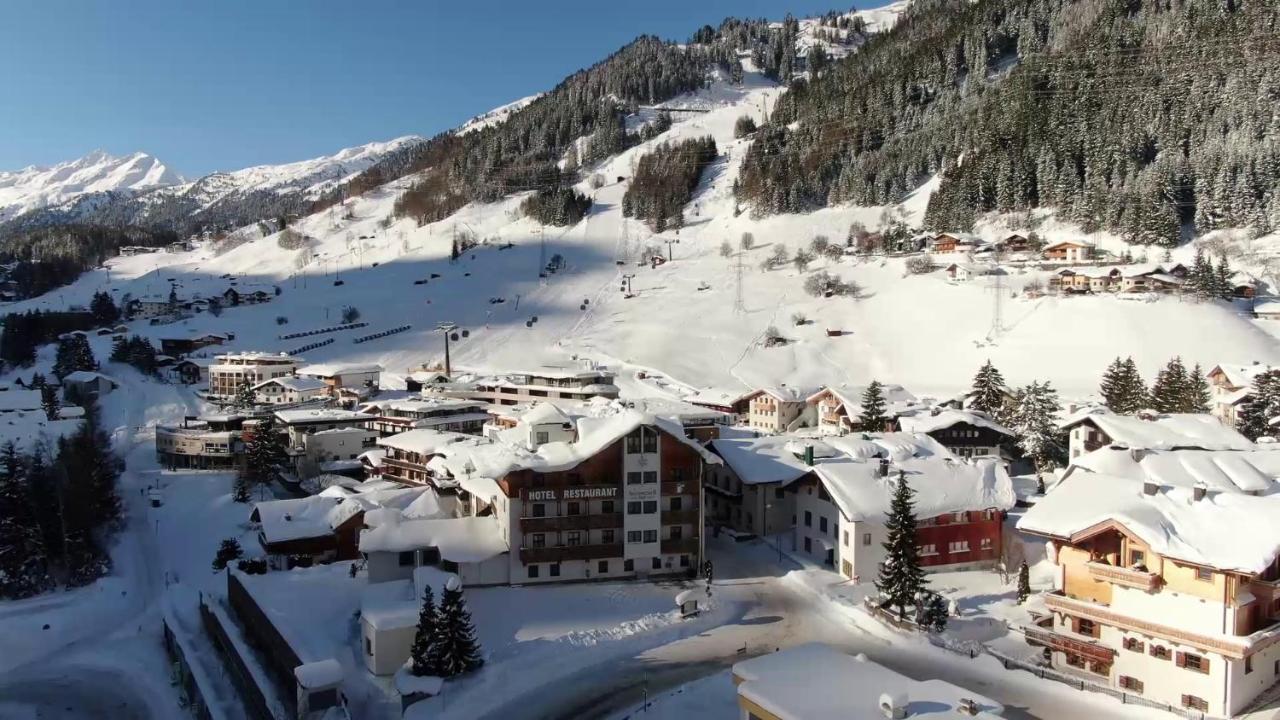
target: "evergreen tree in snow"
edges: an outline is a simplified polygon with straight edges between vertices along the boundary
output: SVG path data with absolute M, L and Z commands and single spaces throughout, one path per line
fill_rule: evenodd
M 438 670 L 435 664 L 435 654 L 433 650 L 433 645 L 437 632 L 437 610 L 434 599 L 434 591 L 428 583 L 424 589 L 421 608 L 414 640 L 411 648 L 412 674 L 416 676 L 437 676 Z
M 1254 379 L 1249 397 L 1243 403 L 1237 418 L 1237 430 L 1252 440 L 1271 435 L 1270 420 L 1280 415 L 1280 371 L 1272 370 L 1257 375 Z
M 1217 297 L 1227 301 L 1231 300 L 1234 294 L 1233 271 L 1230 267 L 1225 253 L 1219 257 L 1219 263 L 1216 269 L 1216 283 Z
M 1061 408 L 1056 393 L 1048 382 L 1041 383 L 1033 381 L 1019 392 L 1017 405 L 1013 417 L 1012 428 L 1018 438 L 1018 443 L 1025 455 L 1033 460 L 1038 473 L 1047 470 L 1057 453 L 1059 442 L 1056 418 Z
M 990 414 L 994 416 L 998 414 L 1005 402 L 1007 392 L 1004 380 L 1000 372 L 988 359 L 978 372 L 974 379 L 969 404 L 970 408 Z
M 1125 393 L 1127 406 L 1130 408 L 1129 413 L 1134 413 L 1150 405 L 1150 394 L 1132 357 L 1127 357 L 1124 363 Z
M 920 617 L 919 624 L 927 630 L 937 633 L 943 632 L 946 628 L 949 617 L 948 602 L 941 594 L 929 592 L 924 600 L 924 607 Z
M 241 385 L 231 405 L 238 409 L 253 409 L 257 404 L 257 399 L 256 392 L 251 384 L 247 382 Z
M 49 589 L 52 584 L 48 572 L 48 560 L 41 532 L 25 482 L 23 460 L 10 441 L 0 451 L 0 598 L 11 599 L 30 597 Z
M 470 614 L 466 607 L 460 582 L 456 577 L 450 577 L 441 596 L 437 614 L 435 636 L 431 649 L 435 671 L 442 677 L 454 677 L 478 669 L 483 663 Z
M 1151 391 L 1152 408 L 1162 413 L 1174 413 L 1183 412 L 1189 395 L 1189 380 L 1186 370 L 1181 361 L 1180 357 L 1175 357 L 1158 373 Z
M 243 555 L 243 550 L 240 544 L 235 537 L 227 538 L 222 541 L 213 561 L 212 566 L 213 571 L 217 572 L 225 569 L 232 561 L 240 559 Z
M 283 435 L 275 431 L 271 420 L 264 420 L 254 428 L 246 444 L 244 462 L 240 475 L 249 489 L 266 486 L 277 477 L 279 466 L 284 462 L 286 455 Z
M 1101 382 L 1100 391 L 1108 408 L 1119 414 L 1133 414 L 1147 406 L 1147 393 L 1145 385 L 1131 357 L 1121 360 L 1118 356 L 1108 367 Z
M 58 400 L 56 388 L 48 385 L 43 385 L 40 387 L 42 408 L 48 420 L 54 420 L 59 419 L 61 411 L 61 407 Z
M 888 421 L 885 411 L 885 401 L 883 395 L 882 385 L 874 379 L 864 391 L 861 398 L 861 409 L 859 417 L 859 421 L 863 429 L 875 432 L 883 431 Z
M 91 371 L 96 369 L 97 365 L 87 339 L 84 335 L 73 333 L 58 341 L 53 369 L 53 374 L 61 380 L 70 373 L 78 371 Z
M 120 311 L 108 293 L 102 291 L 94 292 L 90 305 L 90 311 L 95 322 L 101 326 L 110 325 L 116 322 L 120 316 Z
M 235 478 L 231 493 L 231 497 L 234 502 L 241 503 L 246 503 L 250 501 L 252 496 L 252 489 L 249 481 L 243 468 L 242 468 Z
M 1186 392 L 1181 412 L 1194 413 L 1209 413 L 1211 397 L 1209 385 L 1200 365 L 1197 363 L 1187 377 Z
M 887 533 L 883 546 L 886 552 L 885 560 L 880 565 L 876 587 L 881 595 L 881 608 L 896 607 L 899 619 L 906 620 L 906 608 L 916 602 L 916 598 L 925 590 L 926 584 L 924 572 L 920 564 L 916 533 L 917 527 L 913 498 L 914 492 L 907 483 L 905 472 L 899 471 L 889 512 L 885 525 Z
M 1022 604 L 1027 600 L 1031 593 L 1029 577 L 1029 567 L 1024 560 L 1019 567 L 1017 579 L 1017 600 L 1018 604 Z

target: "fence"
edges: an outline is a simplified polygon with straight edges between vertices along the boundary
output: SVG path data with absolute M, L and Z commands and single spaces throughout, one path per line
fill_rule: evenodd
M 404 325 L 398 327 L 372 334 L 359 337 L 353 339 L 353 343 L 358 344 L 406 331 L 412 328 L 412 325 Z
M 278 339 L 285 340 L 305 337 L 366 327 L 369 324 L 365 322 L 354 322 L 345 324 L 285 334 L 278 336 Z
M 332 338 L 327 339 L 319 342 L 313 343 L 288 351 L 288 354 L 293 355 L 299 355 L 305 352 L 334 343 L 336 339 Z

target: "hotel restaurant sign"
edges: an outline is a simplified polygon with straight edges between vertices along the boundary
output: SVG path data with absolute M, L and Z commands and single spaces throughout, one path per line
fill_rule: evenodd
M 527 490 L 527 501 L 581 500 L 602 499 L 612 499 L 618 497 L 619 488 L 615 486 L 589 486 L 585 487 L 571 487 Z

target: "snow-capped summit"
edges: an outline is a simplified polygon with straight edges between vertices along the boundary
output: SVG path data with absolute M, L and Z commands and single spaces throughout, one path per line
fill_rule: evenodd
M 114 156 L 102 150 L 96 150 L 80 158 L 48 167 L 30 166 L 15 172 L 0 172 L 0 221 L 31 210 L 63 203 L 87 193 L 114 191 L 134 192 L 179 184 L 183 179 L 157 159 L 140 151 L 123 157 Z

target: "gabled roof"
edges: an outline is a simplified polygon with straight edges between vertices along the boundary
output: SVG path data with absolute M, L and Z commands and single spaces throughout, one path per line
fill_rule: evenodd
M 385 369 L 380 365 L 375 363 L 359 364 L 325 363 L 312 364 L 301 367 L 295 371 L 299 375 L 318 377 L 332 377 L 347 374 L 380 373 Z
M 1083 423 L 1092 423 L 1109 437 L 1112 443 L 1130 448 L 1151 449 L 1249 450 L 1255 447 L 1254 443 L 1213 416 L 1205 414 L 1151 414 L 1148 419 L 1116 414 L 1106 408 L 1090 408 L 1069 416 L 1059 424 L 1060 429 L 1067 430 Z
M 308 377 L 300 377 L 284 376 L 261 381 L 253 386 L 254 391 L 268 385 L 276 384 L 282 387 L 295 392 L 306 392 L 322 390 L 327 387 L 324 383 L 316 379 Z
M 936 458 L 910 458 L 892 462 L 886 476 L 881 476 L 881 462 L 874 460 L 844 459 L 820 462 L 815 465 L 815 472 L 844 516 L 850 520 L 883 523 L 887 517 L 900 470 L 914 493 L 915 512 L 919 518 L 928 518 L 952 512 L 1012 508 L 1016 500 L 1010 479 L 1000 463 L 994 460 L 958 461 Z
M 117 386 L 120 384 L 114 378 L 97 372 L 80 370 L 70 373 L 63 378 L 63 382 L 75 382 L 84 383 L 93 382 L 100 379 L 108 382 L 113 386 Z
M 1193 487 L 1198 484 L 1214 490 L 1245 492 L 1263 492 L 1276 486 L 1274 479 L 1280 472 L 1280 448 L 1239 451 L 1233 450 L 1134 450 L 1109 446 L 1100 448 L 1073 460 L 1072 465 L 1080 470 L 1179 487 Z
M 812 468 L 796 457 L 793 445 L 794 439 L 781 435 L 770 435 L 754 438 L 722 438 L 714 440 L 710 443 L 711 448 L 723 459 L 725 463 L 744 484 L 756 484 L 775 483 L 785 486 L 811 472 Z
M 362 553 L 375 552 L 398 552 L 437 547 L 443 560 L 460 563 L 481 562 L 508 551 L 508 546 L 501 536 L 501 529 L 495 517 L 434 518 L 383 523 L 361 533 L 359 546 Z
M 1071 240 L 1063 240 L 1048 245 L 1043 248 L 1043 252 L 1060 247 L 1071 246 L 1090 248 L 1096 247 L 1097 246 L 1093 243 L 1085 241 Z
M 898 418 L 898 424 L 904 432 L 929 433 L 948 428 L 964 423 L 978 427 L 986 428 L 1010 437 L 1014 436 L 1014 432 L 992 419 L 985 413 L 976 411 L 947 409 L 935 411 L 923 411 L 908 415 L 903 415 Z

